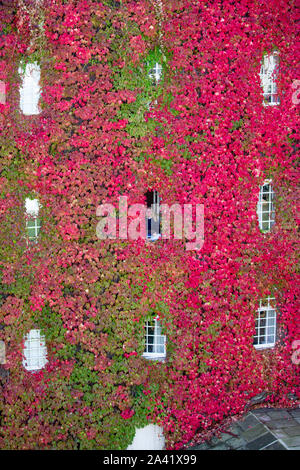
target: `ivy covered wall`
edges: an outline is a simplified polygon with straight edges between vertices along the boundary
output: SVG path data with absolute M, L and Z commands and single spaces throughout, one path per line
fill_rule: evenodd
M 299 368 L 292 360 L 293 343 L 300 338 L 297 289 L 296 252 L 297 233 L 296 184 L 297 105 L 293 99 L 293 82 L 299 75 L 297 64 L 295 2 L 283 0 L 253 1 L 210 0 L 203 2 L 182 0 L 134 1 L 53 0 L 46 2 L 3 0 L 0 7 L 0 80 L 5 83 L 5 102 L 0 103 L 0 184 L 0 339 L 6 344 L 6 363 L 1 367 L 0 446 L 5 449 L 125 449 L 132 441 L 136 428 L 152 422 L 163 425 L 167 448 L 180 448 L 192 440 L 206 438 L 231 416 L 243 413 L 254 396 L 265 391 L 268 406 L 294 406 L 299 398 Z M 186 251 L 185 240 L 159 240 L 155 243 L 117 239 L 99 240 L 96 234 L 98 204 L 109 202 L 118 207 L 118 197 L 128 196 L 128 204 L 145 202 L 146 190 L 157 190 L 164 204 L 205 204 L 205 241 L 201 252 Z M 276 345 L 273 349 L 257 350 L 252 345 L 259 299 L 269 295 L 276 298 L 278 332 Z M 30 62 L 40 64 L 42 92 L 39 115 L 24 116 L 19 108 L 20 82 L 19 66 Z M 280 73 L 278 79 L 280 106 L 264 106 L 259 74 L 262 57 L 276 48 L 280 51 Z M 24 336 L 36 327 L 44 334 L 49 358 L 46 366 L 35 374 L 24 369 L 22 362 Z M 147 361 L 144 357 L 144 323 L 158 314 L 168 341 L 166 362 Z M 260 185 L 270 177 L 274 186 L 276 222 L 271 232 L 263 235 L 259 229 L 256 211 Z M 24 204 L 26 198 L 39 198 L 41 227 L 37 243 L 27 244 Z M 156 62 L 162 65 L 162 78 L 154 85 L 148 73 Z

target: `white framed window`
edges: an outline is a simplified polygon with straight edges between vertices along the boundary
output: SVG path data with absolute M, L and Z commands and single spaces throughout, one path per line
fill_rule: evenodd
M 166 336 L 162 335 L 160 322 L 158 321 L 158 317 L 154 319 L 146 322 L 144 327 L 145 329 L 145 347 L 143 355 L 145 358 L 152 359 L 164 359 L 166 356 Z
M 22 83 L 20 89 L 20 108 L 24 115 L 36 115 L 40 113 L 39 106 L 38 107 L 41 92 L 40 87 L 40 66 L 36 62 L 32 63 L 27 63 L 25 67 L 25 72 L 20 66 L 19 73 L 22 79 Z
M 162 66 L 158 63 L 156 62 L 154 66 L 149 70 L 149 77 L 151 80 L 153 85 L 157 85 L 159 82 L 161 78 L 162 74 Z
M 26 198 L 25 201 L 26 220 L 27 236 L 28 240 L 33 243 L 37 242 L 37 240 L 41 227 L 41 221 L 38 217 L 39 211 L 39 203 L 38 199 L 32 199 Z
M 2 340 L 0 340 L 0 364 L 5 364 L 6 362 L 6 346 L 4 341 Z
M 275 301 L 275 297 L 268 297 L 265 299 L 260 301 L 260 303 L 258 311 L 258 315 L 255 321 L 255 330 L 254 341 L 253 343 L 256 349 L 269 348 L 274 346 L 276 341 L 276 310 L 274 306 Z
M 46 365 L 47 361 L 47 350 L 45 342 L 45 337 L 41 335 L 40 330 L 38 329 L 31 329 L 24 339 L 24 352 L 23 365 L 27 371 L 31 371 L 40 370 Z
M 161 237 L 160 216 L 160 198 L 158 192 L 154 190 L 155 191 L 147 191 L 146 196 L 147 209 L 146 216 L 146 236 L 149 241 L 155 241 Z
M 5 104 L 6 102 L 6 85 L 4 81 L 0 80 L 0 104 Z
M 27 220 L 26 225 L 27 223 L 27 233 L 29 242 L 36 243 L 41 227 L 40 219 L 36 218 L 35 219 L 31 219 Z
M 263 91 L 264 100 L 263 102 L 265 106 L 280 105 L 280 100 L 277 89 L 277 85 L 276 81 L 278 73 L 279 63 L 279 56 L 278 52 L 273 52 L 272 54 L 268 54 L 264 55 L 261 65 L 260 76 L 261 80 L 261 84 Z
M 259 227 L 262 232 L 269 232 L 274 224 L 275 222 L 274 197 L 274 193 L 272 184 L 271 180 L 266 180 L 260 188 L 259 195 L 259 199 L 257 208 L 257 212 L 259 224 Z

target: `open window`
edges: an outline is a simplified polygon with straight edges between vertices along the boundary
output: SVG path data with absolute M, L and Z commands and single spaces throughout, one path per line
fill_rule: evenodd
M 38 238 L 39 233 L 41 228 L 41 221 L 38 216 L 39 212 L 39 204 L 38 199 L 32 199 L 26 198 L 25 203 L 26 216 L 26 220 L 27 238 L 30 243 L 36 243 Z
M 24 345 L 24 352 L 23 365 L 27 371 L 36 371 L 42 369 L 46 365 L 47 361 L 47 350 L 45 342 L 45 337 L 41 335 L 40 330 L 38 329 L 31 329 L 25 338 Z
M 258 349 L 274 347 L 276 340 L 276 310 L 274 306 L 275 298 L 271 297 L 268 297 L 264 300 L 260 300 L 260 305 L 258 310 L 258 314 L 255 323 L 254 347 Z
M 260 75 L 261 80 L 261 84 L 263 91 L 264 100 L 263 102 L 265 106 L 276 105 L 280 105 L 280 100 L 277 89 L 277 85 L 276 81 L 278 73 L 279 65 L 279 56 L 278 52 L 273 52 L 272 54 L 268 54 L 264 55 L 261 66 Z
M 146 194 L 147 213 L 146 214 L 146 233 L 148 241 L 155 241 L 161 237 L 160 214 L 160 199 L 159 195 L 157 191 L 147 191 Z
M 144 327 L 145 329 L 145 347 L 144 351 L 143 356 L 148 359 L 154 359 L 164 360 L 166 357 L 166 336 L 162 334 L 162 329 L 159 321 L 156 317 L 152 320 L 146 322 Z
M 41 92 L 40 87 L 40 66 L 36 62 L 32 63 L 27 63 L 24 71 L 22 67 L 19 68 L 19 72 L 22 79 L 22 83 L 20 89 L 20 108 L 24 115 L 36 115 L 40 113 L 39 106 L 39 101 Z

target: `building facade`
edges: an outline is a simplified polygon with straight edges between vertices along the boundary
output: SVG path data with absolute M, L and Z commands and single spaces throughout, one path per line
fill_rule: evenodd
M 259 393 L 273 406 L 293 407 L 299 401 L 299 371 L 298 367 L 299 327 L 297 270 L 296 152 L 297 148 L 297 64 L 295 2 L 210 1 L 123 1 L 59 0 L 51 1 L 2 1 L 0 49 L 1 173 L 1 259 L 0 296 L 1 422 L 0 447 L 7 449 L 140 449 L 144 438 L 152 448 L 179 449 L 196 439 L 205 439 L 229 418 L 243 413 Z M 186 225 L 185 208 L 192 207 L 192 234 L 183 226 L 179 236 L 172 218 L 169 238 L 163 232 L 164 205 L 177 208 L 180 222 Z M 102 239 L 96 229 L 105 204 L 114 209 Z M 201 243 L 188 250 L 197 222 L 202 228 Z M 127 198 L 126 224 L 120 216 L 119 197 Z M 134 204 L 140 204 L 142 229 L 135 221 Z M 197 220 L 196 206 L 204 207 L 204 223 Z M 132 239 L 130 228 L 141 236 Z

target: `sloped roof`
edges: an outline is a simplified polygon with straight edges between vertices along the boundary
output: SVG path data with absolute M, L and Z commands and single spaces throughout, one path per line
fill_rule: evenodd
M 190 450 L 300 450 L 300 407 L 293 409 L 285 409 L 263 408 L 257 409 L 249 412 L 240 420 L 231 425 L 226 431 L 221 433 L 220 437 L 214 437 L 206 442 L 192 447 Z

